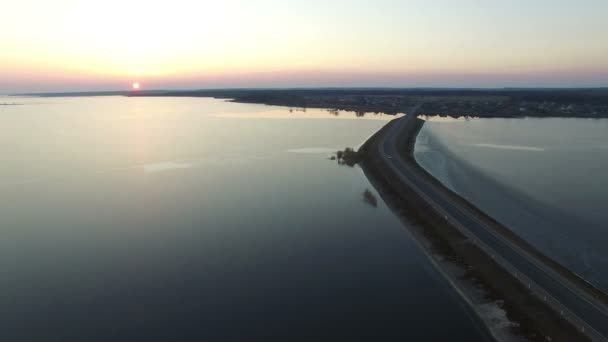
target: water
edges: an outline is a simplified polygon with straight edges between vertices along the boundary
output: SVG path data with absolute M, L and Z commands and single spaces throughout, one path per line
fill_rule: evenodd
M 494 119 L 450 120 L 434 118 L 426 122 L 417 141 L 416 158 L 420 164 L 454 190 L 512 229 L 543 252 L 563 264 L 600 288 L 608 290 L 608 254 L 605 249 L 608 233 L 608 217 L 605 210 L 608 194 L 608 120 L 551 118 L 547 119 Z
M 373 189 L 359 169 L 339 166 L 328 158 L 336 149 L 358 145 L 393 117 L 371 115 L 361 119 L 344 112 L 337 117 L 320 110 L 290 113 L 287 109 L 198 98 L 97 98 L 31 98 L 14 100 L 24 105 L 0 107 L 0 284 L 0 339 L 10 341 L 133 341 L 206 340 L 210 341 L 347 339 L 352 340 L 481 340 L 478 331 L 460 301 L 435 271 L 399 221 L 382 202 L 375 208 L 364 203 L 362 193 L 367 188 Z

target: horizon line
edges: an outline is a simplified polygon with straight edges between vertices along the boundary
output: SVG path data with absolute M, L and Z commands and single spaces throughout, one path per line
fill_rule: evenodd
M 213 88 L 191 88 L 169 89 L 146 89 L 134 90 L 130 89 L 114 90 L 84 90 L 62 91 L 24 92 L 6 94 L 3 96 L 29 96 L 44 95 L 79 94 L 83 95 L 90 94 L 109 94 L 107 95 L 122 93 L 126 94 L 133 93 L 166 92 L 226 91 L 253 91 L 257 90 L 264 91 L 288 91 L 311 90 L 408 90 L 443 90 L 448 91 L 452 90 L 465 91 L 486 91 L 491 90 L 498 91 L 521 90 L 537 91 L 542 90 L 608 90 L 608 85 L 606 86 L 593 86 L 585 87 L 581 86 L 571 87 L 566 86 L 560 87 L 532 87 L 528 86 L 514 87 L 439 87 L 393 87 L 389 86 L 365 87 L 271 87 L 235 87 Z

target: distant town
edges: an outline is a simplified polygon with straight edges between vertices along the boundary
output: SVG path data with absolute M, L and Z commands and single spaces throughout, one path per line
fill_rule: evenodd
M 608 118 L 608 88 L 543 89 L 539 88 L 523 89 L 484 89 L 366 88 L 306 88 L 302 89 L 218 89 L 196 90 L 143 90 L 96 92 L 52 93 L 20 94 L 21 95 L 50 97 L 59 96 L 77 96 L 186 97 L 215 97 L 243 103 L 255 103 L 290 107 L 295 109 L 310 108 L 324 108 L 337 115 L 342 110 L 356 112 L 359 117 L 370 113 L 398 114 L 405 112 L 414 105 L 424 102 L 419 111 L 421 115 L 434 115 L 456 117 L 559 117 Z
M 565 96 L 555 93 L 536 93 L 532 91 L 515 94 L 494 94 L 481 91 L 477 94 L 460 94 L 447 91 L 427 94 L 421 92 L 416 95 L 387 95 L 377 94 L 331 95 L 310 95 L 295 93 L 280 93 L 252 94 L 235 98 L 239 102 L 252 102 L 314 108 L 330 108 L 360 112 L 380 112 L 392 114 L 403 112 L 420 101 L 424 100 L 424 105 L 420 110 L 421 114 L 459 117 L 465 116 L 482 117 L 520 117 L 524 116 L 539 117 L 555 116 L 560 117 L 608 117 L 608 90 L 603 99 L 593 93 L 575 93 Z
M 456 117 L 569 117 L 602 118 L 608 117 L 608 88 L 593 88 L 591 89 L 421 89 L 336 89 L 250 90 L 246 89 L 232 90 L 169 91 L 137 92 L 130 92 L 128 96 L 210 96 L 231 99 L 236 102 L 255 103 L 284 106 L 296 108 L 325 108 L 333 110 L 343 110 L 354 111 L 362 115 L 366 113 L 382 113 L 393 114 L 402 113 L 417 103 L 425 102 L 419 112 L 424 115 L 436 115 Z

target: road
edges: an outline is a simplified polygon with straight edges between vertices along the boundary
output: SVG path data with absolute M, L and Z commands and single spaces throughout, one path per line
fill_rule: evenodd
M 403 159 L 397 149 L 397 138 L 402 130 L 411 121 L 416 120 L 417 112 L 421 105 L 417 105 L 411 109 L 408 115 L 398 120 L 384 135 L 379 145 L 379 152 L 386 164 L 400 177 L 402 182 L 408 185 L 432 206 L 438 212 L 472 239 L 480 241 L 488 249 L 523 275 L 531 280 L 569 313 L 569 318 L 579 324 L 579 328 L 596 340 L 608 341 L 608 311 L 603 304 L 596 303 L 569 282 L 564 279 L 556 272 L 550 269 L 492 229 L 466 208 L 451 200 L 446 194 L 444 190 L 420 177 L 412 165 Z

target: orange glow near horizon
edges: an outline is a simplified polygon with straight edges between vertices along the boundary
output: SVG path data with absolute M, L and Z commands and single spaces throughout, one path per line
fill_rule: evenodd
M 134 82 L 132 85 L 132 89 L 135 90 L 139 90 L 140 88 L 140 83 L 138 82 Z
M 517 1 L 481 5 L 477 0 L 464 0 L 460 3 L 441 0 L 442 6 L 421 0 L 404 1 L 378 0 L 372 4 L 362 0 L 337 1 L 259 0 L 175 0 L 170 7 L 163 2 L 144 1 L 6 0 L 0 13 L 0 45 L 0 93 L 65 89 L 74 90 L 135 88 L 133 82 L 145 85 L 145 89 L 223 87 L 384 86 L 467 87 L 605 85 L 608 68 L 608 44 L 596 43 L 607 40 L 608 24 L 603 15 L 608 11 L 608 1 L 594 0 L 594 5 L 543 0 L 517 5 Z

